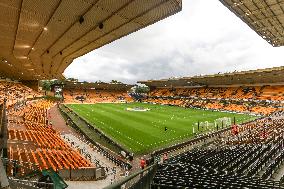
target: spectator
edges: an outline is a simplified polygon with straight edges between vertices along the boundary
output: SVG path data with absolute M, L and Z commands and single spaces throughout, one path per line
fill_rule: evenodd
M 163 162 L 167 162 L 168 158 L 168 154 L 166 153 L 164 153 L 163 156 Z
M 140 166 L 142 170 L 145 168 L 146 164 L 146 162 L 144 158 L 142 157 L 140 161 Z

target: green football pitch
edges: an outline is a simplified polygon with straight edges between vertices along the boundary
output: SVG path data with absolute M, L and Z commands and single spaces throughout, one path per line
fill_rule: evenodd
M 235 119 L 237 123 L 240 123 L 255 119 L 257 117 L 249 115 L 196 109 L 186 109 L 181 107 L 140 103 L 128 103 L 126 104 L 72 104 L 66 105 L 71 109 L 98 129 L 104 133 L 104 134 L 130 151 L 134 153 L 143 153 L 189 139 L 197 133 L 206 132 L 217 129 L 216 119 L 220 118 L 231 119 L 231 123 Z M 137 107 L 151 109 L 148 111 L 143 112 L 139 111 L 128 111 L 127 108 L 135 108 Z M 218 128 L 222 127 L 219 121 Z M 198 121 L 200 124 L 198 132 Z

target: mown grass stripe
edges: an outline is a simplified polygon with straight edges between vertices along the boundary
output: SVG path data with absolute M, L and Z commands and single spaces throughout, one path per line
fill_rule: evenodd
M 239 122 L 255 118 L 255 116 L 246 115 L 222 112 L 217 112 L 208 110 L 188 109 L 179 107 L 158 105 L 139 103 L 132 103 L 128 104 L 79 104 L 67 105 L 81 116 L 87 120 L 109 136 L 115 141 L 119 143 L 135 153 L 142 153 L 161 146 L 188 138 L 193 137 L 192 128 L 194 126 L 197 132 L 197 126 L 193 125 L 199 121 L 208 121 L 212 122 L 216 119 L 222 117 L 231 117 L 232 121 L 235 116 L 238 123 Z M 130 112 L 125 110 L 129 107 L 139 107 L 150 108 L 150 111 L 144 112 Z M 164 127 L 168 127 L 168 131 L 164 131 Z

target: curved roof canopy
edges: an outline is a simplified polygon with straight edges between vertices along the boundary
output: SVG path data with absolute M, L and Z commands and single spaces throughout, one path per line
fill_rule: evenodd
M 241 19 L 259 35 L 270 44 L 275 47 L 284 45 L 284 0 L 220 0 L 223 4 Z
M 182 0 L 0 0 L 0 73 L 4 76 L 16 79 L 25 80 L 33 80 L 59 78 L 63 78 L 62 72 L 71 64 L 74 59 L 102 46 L 156 22 L 180 11 L 182 7 Z
M 142 81 L 137 81 L 150 87 L 160 87 L 164 88 L 179 87 L 194 87 L 207 86 L 211 87 L 218 86 L 222 86 L 237 85 L 235 86 L 246 85 L 248 86 L 253 85 L 284 85 L 284 66 L 278 67 L 262 69 L 246 71 L 219 74 L 209 75 L 204 75 L 189 77 L 176 78 L 156 80 Z
M 81 82 L 77 82 L 65 81 L 63 85 L 64 85 L 64 89 L 78 89 L 82 90 L 84 89 L 88 90 L 92 89 L 101 90 L 105 90 L 122 91 L 127 91 L 131 89 L 135 85 L 131 85 L 122 83 L 109 83 L 99 82 L 95 83 Z M 56 83 L 55 85 L 57 85 Z

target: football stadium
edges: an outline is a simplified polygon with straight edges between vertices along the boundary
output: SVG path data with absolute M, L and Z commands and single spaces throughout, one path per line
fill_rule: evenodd
M 284 98 L 284 66 L 271 67 L 205 74 L 196 73 L 177 77 L 173 74 L 168 78 L 159 77 L 162 70 L 156 69 L 157 80 L 147 77 L 134 83 L 121 82 L 114 79 L 110 82 L 98 81 L 82 81 L 76 78 L 66 77 L 65 72 L 77 59 L 111 44 L 117 45 L 116 41 L 164 22 L 184 11 L 182 0 L 4 0 L 0 0 L 0 155 L 0 188 L 10 189 L 58 189 L 93 188 L 116 189 L 120 188 L 139 189 L 193 189 L 206 188 L 263 189 L 284 188 Z M 252 31 L 259 41 L 263 41 L 274 50 L 284 46 L 284 2 L 280 0 L 217 0 L 215 2 Z M 118 69 L 116 74 L 123 75 L 127 74 Z M 131 46 L 126 45 L 131 57 Z M 115 69 L 116 61 L 111 64 Z M 223 67 L 229 67 L 225 61 Z M 74 74 L 80 75 L 79 70 Z

